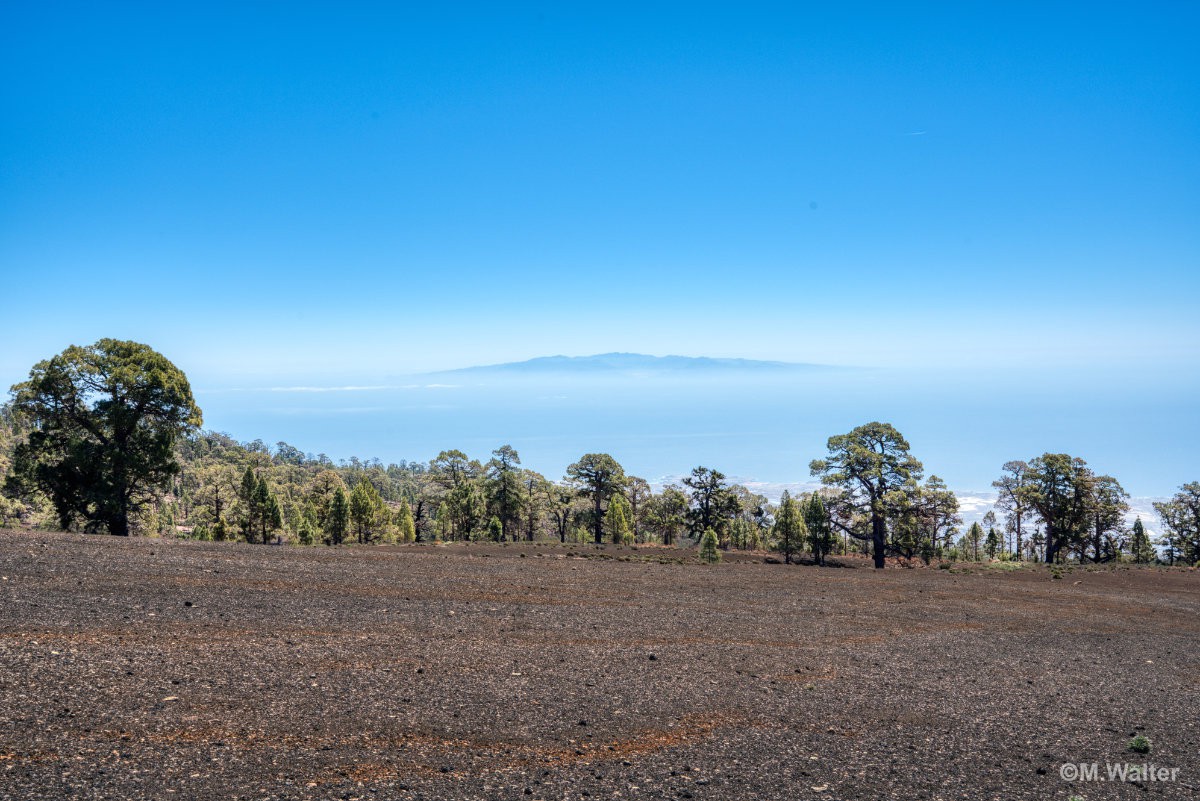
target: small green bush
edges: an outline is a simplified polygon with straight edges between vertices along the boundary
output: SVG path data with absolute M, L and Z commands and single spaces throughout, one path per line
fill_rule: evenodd
M 1137 735 L 1130 740 L 1128 746 L 1129 750 L 1142 754 L 1150 753 L 1152 745 L 1149 739 L 1142 735 Z

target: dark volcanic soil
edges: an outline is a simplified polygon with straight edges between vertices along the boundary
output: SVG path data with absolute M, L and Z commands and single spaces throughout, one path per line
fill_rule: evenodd
M 630 560 L 567 557 L 591 547 L 483 546 L 311 549 L 0 532 L 0 798 L 210 799 L 348 798 L 995 799 L 1200 798 L 1200 572 L 1156 569 L 1072 570 L 1056 581 L 1047 570 L 820 569 L 746 561 L 710 567 L 648 560 L 674 554 L 660 549 L 603 551 Z M 1062 763 L 1150 763 L 1179 770 L 1175 782 L 1063 781 Z M 1148 758 L 1126 750 L 1135 732 L 1153 740 Z

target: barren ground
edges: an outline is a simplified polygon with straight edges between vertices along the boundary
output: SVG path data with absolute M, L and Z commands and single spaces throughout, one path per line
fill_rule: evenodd
M 764 564 L 761 553 L 705 568 L 678 550 L 544 545 L 308 549 L 0 531 L 0 798 L 162 799 L 503 799 L 1017 799 L 1200 798 L 1200 571 L 1162 569 L 1072 569 L 1056 580 L 1046 568 L 957 570 L 825 568 Z M 1063 763 L 1147 762 L 1180 770 L 1174 782 L 1064 782 L 1058 772 Z M 1126 750 L 1135 732 L 1153 740 L 1148 758 Z

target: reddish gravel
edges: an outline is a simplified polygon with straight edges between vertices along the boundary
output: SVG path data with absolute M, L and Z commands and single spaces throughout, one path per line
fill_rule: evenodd
M 1056 580 L 1046 568 L 961 571 L 809 567 L 765 564 L 760 554 L 705 568 L 678 550 L 546 545 L 307 549 L 0 531 L 0 799 L 609 799 L 1017 799 L 1200 798 L 1200 571 L 1161 569 L 1069 570 Z M 1069 763 L 1150 763 L 1179 770 L 1175 782 L 1063 781 L 1059 766 Z M 1126 750 L 1135 732 L 1154 742 L 1146 758 Z

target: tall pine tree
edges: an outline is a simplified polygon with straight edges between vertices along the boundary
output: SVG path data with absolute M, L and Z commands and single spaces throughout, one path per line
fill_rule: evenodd
M 808 531 L 798 503 L 785 490 L 782 495 L 779 510 L 776 516 L 775 535 L 777 547 L 783 553 L 785 564 L 791 564 L 792 553 L 802 547 Z
M 810 547 L 818 565 L 824 565 L 826 556 L 832 551 L 835 541 L 829 515 L 819 492 L 813 492 L 803 510 L 805 523 L 807 527 Z
M 1156 553 L 1139 515 L 1135 520 L 1132 528 L 1130 544 L 1131 556 L 1136 563 L 1144 564 L 1155 561 Z
M 349 505 L 344 489 L 339 486 L 335 491 L 331 503 L 325 526 L 328 542 L 333 545 L 339 545 L 344 542 L 349 525 Z
M 615 493 L 612 497 L 604 517 L 604 527 L 613 544 L 624 544 L 633 540 L 633 529 L 631 524 L 632 510 L 628 501 L 622 493 Z
M 416 536 L 416 531 L 415 524 L 411 509 L 407 501 L 401 500 L 400 504 L 394 515 L 394 523 L 397 529 L 397 538 L 402 542 L 411 542 L 415 540 Z

